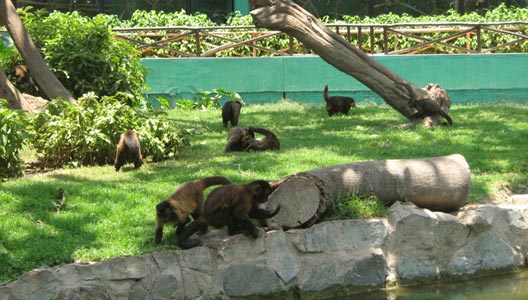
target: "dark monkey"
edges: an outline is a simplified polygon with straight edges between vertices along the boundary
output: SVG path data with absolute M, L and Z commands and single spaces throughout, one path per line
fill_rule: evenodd
M 324 94 L 323 92 L 324 99 L 326 103 L 326 109 L 330 117 L 338 113 L 342 113 L 343 114 L 348 115 L 349 111 L 350 111 L 351 107 L 356 108 L 355 100 L 353 98 L 341 96 L 328 96 L 328 85 L 326 85 L 324 89 Z
M 142 166 L 144 161 L 142 157 L 141 152 L 140 142 L 136 133 L 134 130 L 129 130 L 124 132 L 121 136 L 118 144 L 116 150 L 116 154 L 114 166 L 117 172 L 125 163 L 133 163 L 136 169 Z
M 157 204 L 156 209 L 156 218 L 155 243 L 158 244 L 162 241 L 164 224 L 172 224 L 177 226 L 176 234 L 180 234 L 189 220 L 190 214 L 195 220 L 201 215 L 204 196 L 203 195 L 203 191 L 207 188 L 214 185 L 220 185 L 231 184 L 231 181 L 224 177 L 220 176 L 212 176 L 185 183 L 181 185 L 166 199 Z
M 276 150 L 280 150 L 280 143 L 278 139 L 275 134 L 268 130 L 261 128 L 253 127 L 249 126 L 248 129 L 250 135 L 254 137 L 255 132 L 263 135 L 266 137 L 263 139 L 257 139 L 253 138 L 253 139 L 248 141 L 245 151 L 255 151 Z
M 261 208 L 259 208 L 259 204 L 266 202 L 272 191 L 270 184 L 266 181 L 262 180 L 258 180 L 245 184 L 235 184 L 225 185 L 216 189 L 210 193 L 205 202 L 203 212 L 201 216 L 186 227 L 178 237 L 178 246 L 185 249 L 201 245 L 201 241 L 188 239 L 193 233 L 205 231 L 209 225 L 218 228 L 227 226 L 229 235 L 239 234 L 246 229 L 255 240 L 258 236 L 258 231 L 256 227 L 252 222 L 251 218 L 261 219 L 270 218 L 277 214 L 280 210 L 280 206 L 273 211 L 269 211 Z
M 410 95 L 409 102 L 409 106 L 416 109 L 418 111 L 409 118 L 412 120 L 421 119 L 427 116 L 431 116 L 437 114 L 445 118 L 448 122 L 451 127 L 453 122 L 450 116 L 446 112 L 442 110 L 442 108 L 439 103 L 428 97 L 424 97 L 418 98 L 418 96 L 411 86 L 407 85 L 403 86 L 409 91 Z
M 228 122 L 230 122 L 232 127 L 237 126 L 238 126 L 238 120 L 239 118 L 242 105 L 239 101 L 227 101 L 222 107 L 222 115 L 223 127 L 227 129 Z
M 230 129 L 227 139 L 227 144 L 225 150 L 225 152 L 239 151 L 243 151 L 247 148 L 250 141 L 254 139 L 254 136 L 250 133 L 248 129 L 241 127 L 235 126 Z

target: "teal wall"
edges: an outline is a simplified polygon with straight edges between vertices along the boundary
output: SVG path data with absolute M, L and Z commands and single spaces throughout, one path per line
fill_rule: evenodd
M 188 58 L 166 59 L 142 59 L 143 63 L 148 67 L 147 85 L 151 88 L 148 92 L 150 98 L 154 99 L 161 96 L 172 101 L 179 98 L 198 99 L 199 91 L 210 91 L 217 88 L 240 93 L 247 104 L 279 101 L 284 98 L 304 102 L 321 102 L 324 85 L 329 84 L 330 94 L 338 94 L 354 97 L 357 102 L 366 101 L 383 101 L 378 96 L 352 77 L 339 71 L 317 56 L 289 56 L 284 57 L 234 58 Z M 431 82 L 440 84 L 446 89 L 453 103 L 465 103 L 508 100 L 528 104 L 528 54 L 473 54 L 469 55 L 413 55 L 391 56 L 372 56 L 377 60 L 398 74 L 403 78 L 422 87 Z
M 245 15 L 249 14 L 250 8 L 249 1 L 245 0 L 234 0 L 234 11 L 239 11 L 244 15 Z

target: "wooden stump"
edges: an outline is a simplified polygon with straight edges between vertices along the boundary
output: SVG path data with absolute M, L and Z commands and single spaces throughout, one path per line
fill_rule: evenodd
M 458 209 L 466 203 L 470 186 L 470 170 L 464 156 L 457 154 L 447 156 L 416 159 L 387 160 L 351 163 L 318 169 L 292 175 L 272 184 L 274 191 L 270 196 L 267 207 L 274 208 L 279 204 L 282 208 L 277 215 L 266 221 L 271 228 L 281 228 L 286 229 L 300 227 L 309 227 L 323 216 L 330 201 L 343 194 L 353 194 L 374 196 L 385 204 L 390 205 L 396 201 L 410 201 L 420 207 L 436 211 L 453 211 Z
M 438 84 L 430 83 L 422 89 L 427 92 L 432 100 L 438 103 L 438 104 L 444 112 L 448 113 L 451 106 L 451 101 L 445 89 Z M 436 114 L 435 115 L 426 117 L 421 121 L 425 127 L 431 127 L 439 125 L 443 119 L 440 115 Z

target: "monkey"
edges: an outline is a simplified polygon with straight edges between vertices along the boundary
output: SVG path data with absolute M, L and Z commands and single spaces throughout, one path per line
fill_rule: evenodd
M 419 97 L 409 84 L 405 84 L 404 87 L 410 92 L 410 97 L 408 103 L 410 107 L 414 108 L 418 111 L 409 117 L 412 120 L 422 119 L 425 117 L 435 115 L 437 114 L 443 117 L 447 120 L 449 125 L 452 126 L 453 122 L 450 116 L 445 112 L 437 101 L 435 101 L 429 97 Z
M 16 77 L 16 81 L 20 89 L 21 87 L 30 92 L 37 94 L 39 93 L 39 89 L 38 87 L 33 80 L 29 72 L 28 66 L 19 64 L 14 66 L 11 73 Z
M 245 230 L 255 239 L 259 236 L 257 228 L 252 222 L 251 218 L 262 219 L 270 218 L 276 215 L 280 209 L 280 205 L 272 211 L 260 208 L 259 204 L 265 203 L 272 191 L 270 184 L 266 181 L 262 180 L 256 180 L 249 183 L 243 184 L 229 184 L 217 188 L 210 193 L 205 202 L 202 215 L 187 226 L 178 236 L 177 243 L 180 248 L 185 249 L 201 245 L 201 241 L 188 239 L 192 234 L 206 230 L 208 226 L 219 228 L 227 225 L 229 235 L 239 234 Z
M 248 146 L 250 141 L 254 139 L 254 135 L 252 135 L 248 129 L 241 127 L 235 126 L 230 129 L 227 139 L 227 144 L 225 148 L 225 152 L 241 151 L 245 151 Z
M 230 122 L 232 127 L 237 126 L 238 126 L 238 120 L 239 118 L 242 105 L 239 101 L 226 101 L 222 107 L 222 115 L 223 127 L 227 129 L 228 123 L 229 122 Z
M 352 107 L 356 108 L 355 100 L 353 98 L 341 96 L 328 96 L 328 85 L 326 85 L 324 89 L 323 96 L 326 103 L 326 109 L 330 117 L 338 113 L 341 113 L 347 115 Z
M 247 147 L 246 145 L 245 151 L 255 151 L 276 150 L 280 150 L 280 143 L 278 139 L 275 134 L 268 130 L 261 128 L 253 127 L 249 126 L 248 129 L 249 133 L 253 138 L 247 142 Z M 260 133 L 266 137 L 263 139 L 255 139 L 254 134 L 255 132 Z
M 118 144 L 116 150 L 116 154 L 114 166 L 117 172 L 125 163 L 133 163 L 136 169 L 140 168 L 144 162 L 141 152 L 140 142 L 136 133 L 134 130 L 126 130 L 121 136 Z
M 190 214 L 195 221 L 201 215 L 204 197 L 202 192 L 207 188 L 214 185 L 222 185 L 231 184 L 230 180 L 221 176 L 213 176 L 207 177 L 182 184 L 166 199 L 156 205 L 156 218 L 155 243 L 160 245 L 163 235 L 163 229 L 165 224 L 173 224 L 177 226 L 176 233 L 177 235 L 181 233 L 185 226 L 189 221 Z

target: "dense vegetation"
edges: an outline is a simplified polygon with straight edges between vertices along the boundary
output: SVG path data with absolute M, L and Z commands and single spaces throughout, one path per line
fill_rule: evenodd
M 116 39 L 102 16 L 91 18 L 85 17 L 77 12 L 66 13 L 38 11 L 20 10 L 18 11 L 36 46 L 53 72 L 70 93 L 76 98 L 81 97 L 84 93 L 93 92 L 99 96 L 112 96 L 119 92 L 131 94 L 137 102 L 141 101 L 141 94 L 146 88 L 146 69 L 141 63 L 139 54 L 130 43 Z M 25 64 L 15 47 L 10 47 L 8 52 L 2 55 L 0 62 L 0 67 L 7 71 L 12 70 L 15 64 Z M 34 94 L 31 86 L 21 85 L 15 82 L 11 76 L 15 85 L 22 91 Z
M 528 20 L 528 8 L 510 8 L 502 5 L 481 15 L 475 12 L 461 15 L 452 10 L 440 15 L 428 15 L 416 17 L 407 14 L 397 15 L 392 13 L 380 15 L 376 17 L 342 16 L 338 21 L 327 16 L 320 18 L 324 23 L 333 24 L 389 24 L 454 22 L 481 23 L 523 21 Z M 112 15 L 106 16 L 108 25 L 114 28 L 154 27 L 175 26 L 212 26 L 213 22 L 203 14 L 188 15 L 183 11 L 168 13 L 157 11 L 135 11 L 130 19 L 124 20 Z M 426 40 L 432 40 L 449 37 L 455 31 L 444 31 L 430 32 L 436 26 L 425 25 L 408 25 L 396 29 L 412 29 L 418 38 L 389 33 L 386 47 L 388 52 L 415 45 Z M 212 35 L 201 35 L 200 49 L 202 53 L 216 46 L 230 44 L 234 40 L 238 41 L 247 40 L 255 37 L 251 30 L 245 30 L 223 29 L 217 28 Z M 483 29 L 480 33 L 480 47 L 485 50 L 502 44 L 518 40 L 519 37 Z M 176 31 L 186 37 L 174 40 L 164 46 L 187 53 L 197 53 L 196 36 L 189 30 Z M 242 45 L 236 48 L 232 48 L 212 54 L 217 57 L 234 56 L 250 56 L 275 55 L 271 52 L 265 51 Z M 277 35 L 255 42 L 256 45 L 279 51 L 288 48 L 290 41 L 287 35 Z M 378 53 L 383 51 L 384 41 L 383 33 L 378 25 L 377 31 L 373 36 L 369 36 L 369 28 L 364 28 L 361 37 L 363 46 L 370 47 L 372 37 L 374 41 L 374 51 Z M 450 39 L 445 43 L 464 48 L 468 45 L 475 49 L 478 42 L 477 34 L 464 34 L 458 37 Z M 251 16 L 238 13 L 230 14 L 224 25 L 233 26 L 252 26 L 253 22 Z M 495 50 L 495 52 L 528 52 L 528 40 L 521 43 L 514 43 L 509 46 Z M 465 53 L 465 51 L 447 47 L 435 47 L 419 53 Z M 163 57 L 170 52 L 172 56 L 178 56 L 175 52 L 164 49 L 144 53 L 145 56 Z M 341 28 L 341 34 L 354 45 L 358 45 L 359 41 L 358 35 L 354 34 L 350 36 L 345 34 L 346 28 Z M 146 43 L 154 43 L 158 37 L 148 36 L 129 36 Z M 309 53 L 299 41 L 294 40 L 295 53 Z M 438 29 L 447 28 L 451 29 L 464 28 L 468 26 L 439 26 Z M 169 32 L 158 29 L 157 34 L 168 37 Z M 514 25 L 521 30 L 527 25 Z M 366 52 L 373 50 L 365 47 Z M 500 30 L 501 26 L 493 27 Z M 424 32 L 418 32 L 425 28 Z M 222 35 L 222 38 L 216 37 Z
M 28 123 L 26 115 L 22 111 L 18 111 L 7 108 L 7 101 L 0 98 L 0 178 L 19 176 L 23 174 L 24 166 L 24 160 L 19 156 L 28 134 L 26 128 Z
M 99 261 L 108 258 L 174 248 L 173 228 L 166 227 L 167 240 L 159 248 L 153 244 L 154 232 L 155 205 L 166 197 L 181 183 L 203 177 L 217 175 L 225 176 L 237 183 L 260 179 L 275 181 L 297 172 L 344 163 L 388 159 L 429 157 L 459 153 L 465 156 L 471 168 L 471 181 L 470 203 L 484 203 L 491 200 L 500 201 L 510 192 L 528 192 L 528 162 L 526 150 L 528 106 L 512 104 L 460 105 L 452 107 L 451 114 L 456 120 L 456 126 L 426 129 L 421 126 L 400 126 L 408 121 L 389 106 L 361 103 L 347 116 L 328 117 L 323 105 L 313 105 L 285 101 L 273 104 L 244 106 L 240 120 L 240 126 L 257 125 L 274 130 L 281 142 L 281 150 L 276 152 L 224 153 L 227 131 L 222 128 L 220 109 L 170 110 L 169 117 L 177 127 L 193 133 L 190 137 L 191 146 L 183 149 L 175 159 L 154 163 L 148 159 L 146 164 L 137 171 L 127 164 L 122 172 L 116 172 L 111 165 L 57 170 L 47 174 L 27 176 L 0 183 L 0 281 L 12 279 L 31 269 L 44 265 L 52 266 L 75 261 Z M 327 218 L 369 217 L 384 213 L 376 202 L 366 203 L 353 198 L 350 203 L 344 199 L 335 203 L 334 214 Z M 65 204 L 56 203 L 56 195 L 59 188 L 65 189 Z

